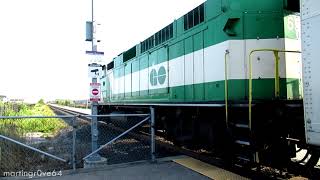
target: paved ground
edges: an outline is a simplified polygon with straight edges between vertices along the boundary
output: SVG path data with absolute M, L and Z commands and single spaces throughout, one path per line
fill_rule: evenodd
M 85 179 L 92 180 L 125 180 L 129 179 L 146 180 L 152 179 L 153 180 L 195 180 L 193 179 L 202 180 L 208 180 L 209 178 L 182 166 L 176 163 L 168 161 L 170 162 L 159 162 L 154 164 L 148 163 L 135 164 L 125 165 L 121 167 L 115 167 L 96 170 L 79 170 L 75 173 L 71 174 L 64 174 L 60 177 L 53 177 L 41 178 L 41 180 L 50 180 L 54 179 L 63 180 L 81 180 Z

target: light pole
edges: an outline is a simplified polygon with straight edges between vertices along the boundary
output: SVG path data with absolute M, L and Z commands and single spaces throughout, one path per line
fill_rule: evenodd
M 95 22 L 94 13 L 94 0 L 91 0 L 92 9 L 91 10 L 91 22 L 86 23 L 87 30 L 86 37 L 86 41 L 91 41 L 91 46 L 92 46 L 90 51 L 86 51 L 86 54 L 91 56 L 90 62 L 88 66 L 90 73 L 89 77 L 91 78 L 90 89 L 91 112 L 92 116 L 91 119 L 91 138 L 92 143 L 91 148 L 92 152 L 96 151 L 99 147 L 98 146 L 98 135 L 99 135 L 97 118 L 96 115 L 98 115 L 98 107 L 99 103 L 97 103 L 101 100 L 100 89 L 100 83 L 98 83 L 99 73 L 97 73 L 102 66 L 98 57 L 96 60 L 96 57 L 104 56 L 104 52 L 97 51 L 97 45 L 98 41 L 96 35 L 96 29 L 97 27 Z M 100 156 L 97 152 L 86 159 L 84 163 L 84 167 L 96 167 L 107 163 L 107 159 Z
M 98 134 L 99 134 L 97 121 L 97 117 L 93 117 L 91 119 L 91 131 L 92 143 L 92 147 L 91 145 L 92 152 L 98 149 Z M 91 1 L 92 9 L 91 13 L 92 35 L 91 33 L 92 39 L 91 38 L 92 44 L 92 51 L 94 57 L 97 50 L 97 45 L 95 24 L 94 13 L 94 0 Z M 94 101 L 91 104 L 91 114 L 94 116 L 94 115 L 98 115 L 98 102 Z M 101 160 L 101 158 L 99 154 L 94 154 L 96 155 L 91 156 L 90 161 L 97 161 Z M 92 84 L 97 83 L 98 83 L 98 81 L 97 77 L 92 77 Z
M 94 18 L 94 0 L 90 1 L 93 3 L 91 3 L 92 5 L 92 9 L 91 14 L 92 12 L 91 16 L 92 28 L 92 52 L 96 52 L 97 51 L 97 47 L 96 42 L 97 44 L 95 34 L 96 29 L 95 31 L 95 28 L 94 21 L 95 23 Z

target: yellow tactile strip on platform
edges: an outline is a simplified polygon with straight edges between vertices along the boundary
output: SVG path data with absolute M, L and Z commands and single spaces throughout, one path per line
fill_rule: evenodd
M 179 164 L 192 170 L 210 178 L 216 180 L 247 180 L 247 178 L 240 176 L 236 174 L 220 168 L 203 162 L 193 158 L 189 157 L 180 159 L 173 160 L 173 161 Z

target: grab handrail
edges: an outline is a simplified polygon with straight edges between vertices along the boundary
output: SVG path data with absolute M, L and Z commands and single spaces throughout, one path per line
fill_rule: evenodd
M 230 52 L 228 51 L 230 50 L 226 50 L 225 55 L 225 111 L 226 125 L 228 129 L 228 68 L 227 64 L 228 66 L 227 62 L 228 58 L 227 60 L 227 54 L 228 56 Z
M 249 55 L 249 125 L 250 131 L 252 128 L 252 88 L 252 54 L 256 52 L 268 52 L 272 51 L 274 53 L 275 59 L 275 97 L 278 98 L 280 94 L 280 86 L 279 67 L 279 60 L 280 62 L 279 52 L 297 53 L 301 53 L 301 51 L 282 50 L 276 49 L 254 49 L 256 50 L 252 50 Z

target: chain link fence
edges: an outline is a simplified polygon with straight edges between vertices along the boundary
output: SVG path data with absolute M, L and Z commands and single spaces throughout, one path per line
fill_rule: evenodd
M 0 117 L 0 176 L 3 176 L 7 172 L 17 172 L 21 171 L 28 172 L 35 172 L 39 170 L 44 171 L 57 171 L 70 169 L 69 159 L 71 158 L 71 153 L 73 148 L 71 143 L 64 138 L 64 134 L 73 131 L 73 127 L 67 126 L 59 131 L 53 133 L 39 132 L 33 132 L 29 131 L 32 129 L 36 130 L 39 125 L 50 128 L 50 123 L 57 120 L 57 119 L 50 117 Z M 43 123 L 39 123 L 40 120 Z M 43 121 L 45 119 L 48 121 Z
M 142 116 L 119 114 L 117 115 L 97 115 L 98 119 L 98 131 L 97 152 L 92 153 L 93 151 L 91 118 L 96 116 L 67 115 L 50 117 L 39 116 L 25 117 L 16 117 L 0 116 L 0 177 L 5 175 L 6 172 L 17 172 L 22 171 L 27 172 L 44 171 L 57 171 L 70 169 L 83 168 L 85 160 L 89 160 L 98 155 L 106 159 L 108 165 L 122 163 L 145 160 L 152 160 L 154 157 L 154 141 L 152 141 L 152 135 L 154 139 L 154 130 L 151 130 L 151 117 L 148 113 Z M 41 132 L 30 132 L 27 128 L 36 129 L 38 127 L 32 127 L 32 121 L 41 121 L 41 119 L 50 119 L 50 121 L 44 121 L 43 127 L 48 125 L 44 123 L 50 123 L 57 119 L 63 120 L 68 125 L 53 134 Z M 28 123 L 28 128 L 22 125 Z M 16 126 L 18 121 L 21 126 Z
M 152 160 L 151 141 L 151 134 L 150 117 L 144 117 L 124 116 L 118 117 L 114 116 L 110 117 L 100 117 L 98 123 L 98 128 L 99 134 L 97 143 L 99 148 L 96 153 L 86 154 L 85 158 L 82 156 L 78 157 L 83 160 L 92 158 L 92 156 L 98 155 L 106 159 L 108 165 L 115 164 L 124 163 L 145 160 Z
M 5 113 L 9 111 L 13 111 L 18 112 L 19 111 L 21 107 L 20 104 L 16 103 L 4 103 L 0 102 L 0 116 L 4 116 L 7 114 Z

